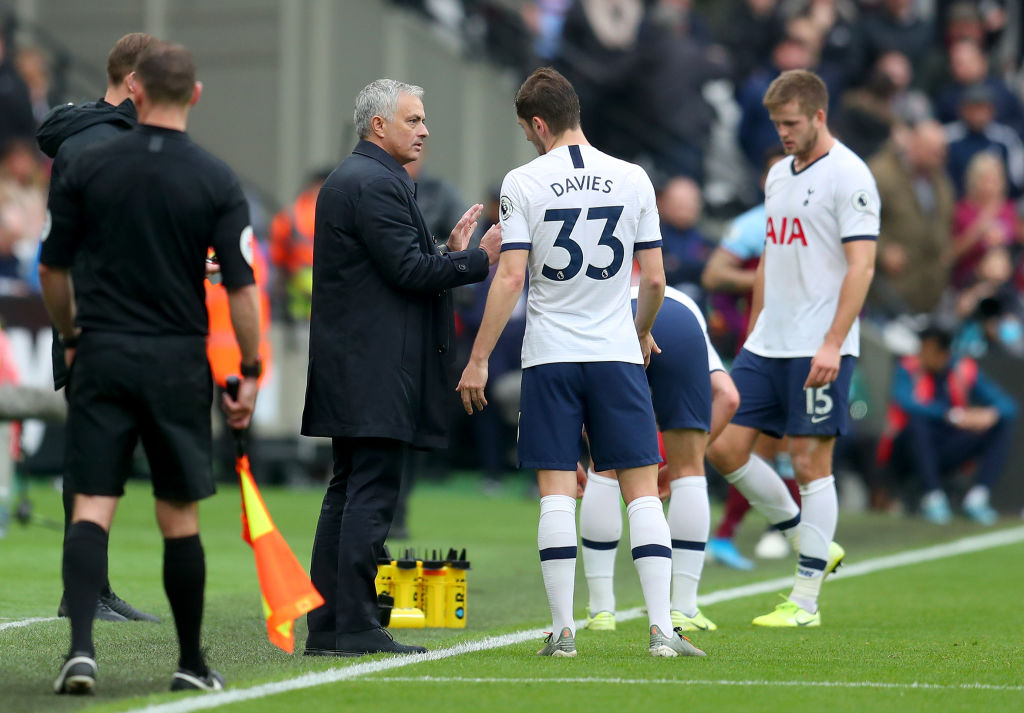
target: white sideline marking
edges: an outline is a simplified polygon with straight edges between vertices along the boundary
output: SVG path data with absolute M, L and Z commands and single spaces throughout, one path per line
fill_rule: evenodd
M 132 709 L 126 713 L 188 713 L 311 687 L 348 680 L 380 672 L 448 658 L 474 652 L 499 648 L 538 638 L 543 634 L 543 629 L 530 629 L 463 643 L 448 648 L 435 650 L 422 654 L 388 658 L 306 674 L 294 678 L 241 689 L 235 689 Z M 834 575 L 837 579 L 857 576 L 903 565 L 915 564 L 1024 541 L 1024 525 L 1013 528 L 965 538 L 948 543 L 870 560 L 845 567 Z M 792 576 L 711 593 L 702 598 L 703 603 L 710 604 L 773 591 L 791 584 Z M 616 614 L 618 619 L 623 621 L 641 616 L 639 607 Z M 913 684 L 893 684 L 909 686 Z
M 1024 686 L 975 683 L 949 684 L 939 684 L 915 682 L 909 683 L 865 681 L 808 681 L 680 679 L 636 679 L 585 677 L 579 678 L 550 678 L 546 677 L 528 678 L 443 677 L 425 676 L 415 677 L 385 676 L 372 678 L 371 682 L 446 683 L 482 683 L 542 684 L 547 683 L 570 684 L 647 684 L 729 686 L 747 687 L 757 686 L 890 689 L 911 690 L 975 690 L 1024 692 Z
M 4 623 L 0 623 L 0 631 L 22 627 L 30 625 L 34 623 L 41 622 L 56 621 L 60 617 L 38 617 L 12 621 Z

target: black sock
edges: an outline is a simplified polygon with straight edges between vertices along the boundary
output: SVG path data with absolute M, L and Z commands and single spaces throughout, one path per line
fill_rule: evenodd
M 197 534 L 192 536 L 164 540 L 164 555 L 163 576 L 164 586 L 174 618 L 180 647 L 179 667 L 204 675 L 206 668 L 200 650 L 200 633 L 203 609 L 206 567 L 204 552 L 200 538 Z
M 65 543 L 70 529 L 73 512 L 75 494 L 70 484 L 70 478 L 66 473 L 63 478 L 62 493 L 62 498 L 64 513 L 64 537 Z M 113 593 L 109 583 L 109 579 L 105 579 L 105 583 L 101 589 L 101 595 L 110 597 Z
M 92 628 L 98 595 L 107 577 L 107 555 L 108 533 L 96 523 L 80 520 L 70 526 L 65 540 L 62 570 L 67 608 L 71 623 L 71 652 L 87 652 L 91 657 L 94 653 L 92 639 Z

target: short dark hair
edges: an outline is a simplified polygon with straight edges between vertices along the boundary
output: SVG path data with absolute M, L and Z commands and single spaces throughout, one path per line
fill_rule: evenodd
M 515 101 L 516 112 L 518 117 L 528 122 L 535 116 L 544 120 L 552 134 L 557 135 L 580 126 L 580 105 L 578 96 L 572 85 L 561 73 L 550 67 L 542 67 L 535 70 L 523 83 L 516 94 Z
M 147 96 L 153 103 L 182 105 L 189 103 L 193 95 L 196 69 L 190 52 L 182 45 L 163 42 L 155 42 L 140 55 L 135 71 L 145 90 Z
M 134 71 L 140 54 L 147 48 L 156 41 L 151 35 L 139 32 L 125 34 L 115 44 L 108 55 L 107 62 L 107 73 L 108 83 L 113 86 L 120 84 L 128 74 Z
M 804 114 L 809 117 L 813 116 L 819 109 L 827 110 L 829 99 L 828 90 L 822 79 L 812 71 L 798 69 L 785 71 L 772 81 L 763 98 L 763 105 L 770 111 L 777 109 L 790 102 L 796 100 Z
M 919 336 L 922 345 L 928 341 L 934 342 L 938 347 L 944 351 L 950 351 L 953 339 L 952 332 L 943 326 L 938 324 L 930 324 L 920 331 Z

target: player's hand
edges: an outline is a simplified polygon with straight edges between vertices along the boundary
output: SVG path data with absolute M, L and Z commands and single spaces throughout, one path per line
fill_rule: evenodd
M 483 210 L 483 204 L 475 204 L 467 210 L 454 227 L 447 242 L 448 251 L 457 252 L 465 250 L 468 245 L 469 241 L 477 226 L 477 221 Z
M 238 399 L 233 399 L 226 392 L 223 394 L 221 408 L 227 416 L 227 423 L 232 429 L 241 430 L 249 426 L 254 408 L 258 391 L 258 379 L 246 377 L 240 380 Z
M 811 367 L 803 388 L 817 388 L 831 383 L 838 377 L 841 360 L 839 347 L 826 343 L 821 346 L 811 361 Z
M 976 433 L 982 433 L 993 427 L 999 421 L 999 413 L 997 409 L 990 407 L 969 407 L 963 410 L 963 414 L 960 421 L 957 425 L 961 428 Z
M 661 354 L 661 349 L 656 343 L 651 333 L 647 333 L 646 335 L 638 335 L 644 360 L 644 367 L 647 368 L 650 363 L 651 354 Z
M 577 463 L 576 475 L 577 481 L 577 498 L 582 498 L 587 484 L 587 474 L 580 463 Z
M 500 224 L 495 224 L 490 227 L 481 240 L 480 247 L 488 254 L 489 265 L 494 265 L 498 260 L 500 254 L 502 235 Z
M 477 411 L 482 411 L 487 404 L 484 392 L 488 377 L 488 366 L 486 361 L 476 362 L 471 359 L 464 370 L 456 391 L 460 393 L 464 408 L 467 414 L 472 415 L 475 407 Z

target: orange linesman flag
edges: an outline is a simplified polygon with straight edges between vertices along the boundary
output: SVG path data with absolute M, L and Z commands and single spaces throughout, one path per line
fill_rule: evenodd
M 296 558 L 272 520 L 251 473 L 248 457 L 241 454 L 236 463 L 242 498 L 242 538 L 253 548 L 269 641 L 289 654 L 294 650 L 293 621 L 325 602 Z

